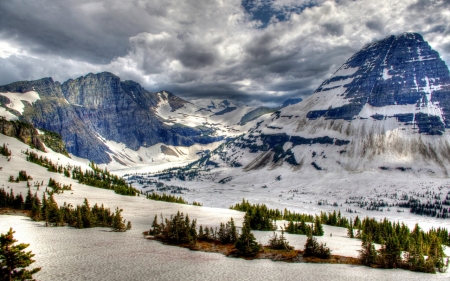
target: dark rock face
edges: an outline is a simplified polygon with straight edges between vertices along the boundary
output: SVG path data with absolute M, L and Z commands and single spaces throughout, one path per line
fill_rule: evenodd
M 291 105 L 296 104 L 302 101 L 302 99 L 300 98 L 292 98 L 294 99 L 289 99 L 283 102 L 281 106 L 281 108 L 287 107 L 287 106 Z
M 45 147 L 39 137 L 39 134 L 34 127 L 30 124 L 19 121 L 8 121 L 3 118 L 0 118 L 0 133 L 8 136 L 16 138 L 25 143 L 29 145 L 32 145 L 41 151 L 45 151 Z
M 306 145 L 321 144 L 328 145 L 341 146 L 349 144 L 351 142 L 348 140 L 342 140 L 326 136 L 322 137 L 312 138 L 306 138 L 298 136 L 290 136 L 285 133 L 278 134 L 274 134 L 268 135 L 262 134 L 257 137 L 262 141 L 262 145 L 255 144 L 255 139 L 251 135 L 247 136 L 250 138 L 244 138 L 240 140 L 238 146 L 241 148 L 249 148 L 251 153 L 255 153 L 261 151 L 273 151 L 273 163 L 283 158 L 289 163 L 293 165 L 298 165 L 298 164 L 290 148 L 285 152 L 283 148 L 286 142 L 290 142 L 292 148 L 298 145 Z
M 419 113 L 415 114 L 415 120 L 419 128 L 419 133 L 426 133 L 432 135 L 442 135 L 445 130 L 444 125 L 439 117 L 422 113 Z
M 35 81 L 19 82 L 0 87 L 0 92 L 25 92 L 34 90 L 39 93 L 41 99 L 37 101 L 31 106 L 26 106 L 21 119 L 32 124 L 37 128 L 41 128 L 59 133 L 62 137 L 70 153 L 100 163 L 109 163 L 111 159 L 109 153 L 112 153 L 99 137 L 126 144 L 130 148 L 136 150 L 141 146 L 148 147 L 160 142 L 165 144 L 189 146 L 195 143 L 209 143 L 221 139 L 217 137 L 205 136 L 201 130 L 196 128 L 171 126 L 165 124 L 154 112 L 161 98 L 167 99 L 173 111 L 182 106 L 187 102 L 170 93 L 166 95 L 157 93 L 150 93 L 133 81 L 120 81 L 120 78 L 111 73 L 90 74 L 73 80 L 69 80 L 61 85 L 50 78 L 46 78 Z
M 61 135 L 69 152 L 77 156 L 90 159 L 98 163 L 106 163 L 110 161 L 110 156 L 106 153 L 110 151 L 96 136 L 94 131 L 90 131 L 75 110 L 74 106 L 67 103 L 62 92 L 60 82 L 54 82 L 51 78 L 45 78 L 35 81 L 27 81 L 17 82 L 0 87 L 0 92 L 19 92 L 23 93 L 34 90 L 39 93 L 41 99 L 36 101 L 32 106 L 26 105 L 20 120 L 33 124 L 34 127 L 56 132 Z
M 443 113 L 443 122 L 446 128 L 450 128 L 450 76 L 449 71 L 445 63 L 433 49 L 425 42 L 420 34 L 414 33 L 407 33 L 397 36 L 390 36 L 381 41 L 369 45 L 353 56 L 329 79 L 324 82 L 316 91 L 316 93 L 331 91 L 342 86 L 344 89 L 341 95 L 349 103 L 336 108 L 310 111 L 307 116 L 310 120 L 319 118 L 352 120 L 366 104 L 376 107 L 381 107 L 393 105 L 416 105 L 416 108 L 428 107 L 432 104 L 439 107 Z M 434 128 L 420 131 L 423 133 L 434 134 L 442 130 L 441 125 L 435 122 L 428 122 Z M 413 120 L 423 120 L 420 116 Z

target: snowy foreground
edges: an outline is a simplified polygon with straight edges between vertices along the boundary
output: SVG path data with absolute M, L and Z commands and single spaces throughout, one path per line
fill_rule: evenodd
M 61 206 L 65 202 L 80 205 L 86 197 L 92 205 L 97 203 L 113 209 L 117 207 L 123 208 L 123 217 L 132 222 L 133 228 L 125 233 L 114 233 L 105 228 L 77 229 L 66 227 L 45 227 L 41 222 L 35 222 L 23 216 L 0 215 L 0 232 L 5 233 L 11 226 L 16 231 L 15 238 L 24 243 L 31 243 L 29 248 L 35 255 L 35 265 L 43 268 L 35 277 L 39 280 L 313 280 L 419 280 L 436 279 L 449 280 L 450 273 L 432 275 L 401 270 L 390 270 L 374 269 L 362 266 L 274 262 L 269 260 L 246 260 L 226 257 L 220 254 L 199 252 L 172 246 L 163 245 L 159 242 L 144 239 L 142 232 L 148 230 L 155 214 L 161 214 L 166 217 L 179 211 L 189 215 L 191 219 L 197 219 L 197 225 L 216 227 L 233 217 L 238 227 L 242 225 L 244 213 L 222 208 L 200 207 L 147 200 L 143 197 L 131 197 L 118 195 L 111 191 L 78 184 L 73 180 L 56 173 L 48 173 L 45 168 L 27 162 L 20 150 L 26 150 L 27 146 L 12 138 L 0 134 L 0 144 L 7 143 L 14 154 L 8 162 L 6 157 L 0 156 L 0 185 L 7 189 L 12 187 L 15 193 L 21 192 L 24 196 L 27 190 L 25 182 L 11 183 L 7 181 L 10 175 L 17 176 L 18 170 L 26 170 L 33 178 L 32 182 L 37 181 L 47 183 L 50 176 L 61 183 L 72 184 L 73 191 L 67 191 L 54 197 Z M 355 257 L 360 246 L 360 240 L 346 238 L 346 229 L 324 226 L 325 235 L 318 238 L 319 242 L 326 242 L 334 254 Z M 298 249 L 302 249 L 307 237 L 300 235 L 286 235 L 291 245 Z M 60 164 L 80 164 L 61 155 L 50 153 L 44 154 Z M 255 235 L 260 243 L 265 243 L 273 233 L 254 231 Z M 425 217 L 415 216 L 410 220 L 414 219 L 421 224 L 430 220 Z M 44 188 L 37 192 L 41 196 Z M 237 195 L 235 203 L 239 202 Z
M 0 225 L 0 231 L 4 232 L 12 225 L 17 232 L 15 236 L 19 241 L 32 244 L 29 248 L 35 253 L 36 265 L 42 266 L 42 271 L 35 275 L 38 280 L 424 280 L 433 279 L 448 280 L 449 274 L 438 274 L 434 275 L 400 270 L 381 270 L 361 266 L 275 262 L 268 260 L 248 260 L 228 258 L 220 254 L 199 252 L 173 246 L 167 246 L 155 241 L 146 240 L 142 238 L 141 232 L 148 224 L 149 218 L 143 214 L 131 216 L 128 211 L 125 215 L 133 221 L 134 229 L 125 233 L 113 233 L 100 228 L 78 230 L 66 227 L 54 228 L 43 227 L 41 223 L 32 222 L 28 218 L 16 216 L 1 216 Z M 212 209 L 199 208 L 195 211 L 191 208 L 189 213 L 195 216 L 212 215 L 224 216 L 227 211 Z M 145 210 L 149 213 L 160 207 L 167 211 L 178 209 L 167 204 L 156 204 L 150 203 Z M 130 205 L 124 204 L 125 211 Z M 341 241 L 347 238 L 336 238 Z

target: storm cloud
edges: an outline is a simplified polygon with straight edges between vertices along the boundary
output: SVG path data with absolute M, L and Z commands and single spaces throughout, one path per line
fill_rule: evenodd
M 149 91 L 168 90 L 186 99 L 207 98 L 227 98 L 239 103 L 254 104 L 278 104 L 288 98 L 305 97 L 313 93 L 323 80 L 328 78 L 350 57 L 365 45 L 390 35 L 406 32 L 419 32 L 441 55 L 448 65 L 450 61 L 450 26 L 449 1 L 441 0 L 425 1 L 421 0 L 399 1 L 342 0 L 336 1 L 310 0 L 252 0 L 206 1 L 188 0 L 184 1 L 102 0 L 93 1 L 81 0 L 51 1 L 9 0 L 0 3 L 0 85 L 20 80 L 32 80 L 50 76 L 60 82 L 92 72 L 111 71 L 125 80 L 133 80 L 140 83 Z

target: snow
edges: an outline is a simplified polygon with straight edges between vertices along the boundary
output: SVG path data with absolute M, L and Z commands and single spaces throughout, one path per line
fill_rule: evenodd
M 25 93 L 8 92 L 4 92 L 0 93 L 0 95 L 7 97 L 10 101 L 9 103 L 3 105 L 9 108 L 17 111 L 21 114 L 22 114 L 25 106 L 24 107 L 23 101 L 28 102 L 31 104 L 35 102 L 40 99 L 40 97 L 38 93 L 34 91 L 29 91 Z M 18 119 L 17 118 L 16 116 L 8 112 L 4 109 L 3 108 L 0 112 L 1 115 L 6 117 L 7 121 L 8 120 Z
M 195 181 L 191 182 L 171 181 L 170 184 L 187 186 L 190 190 L 180 195 L 190 202 L 195 201 L 203 203 L 204 207 L 153 201 L 140 197 L 120 196 L 111 191 L 78 184 L 75 180 L 56 173 L 50 173 L 44 168 L 26 161 L 25 155 L 20 153 L 29 147 L 13 138 L 0 135 L 0 143 L 7 143 L 13 154 L 10 161 L 0 156 L 0 183 L 5 189 L 11 188 L 17 193 L 26 194 L 26 182 L 14 183 L 7 182 L 9 175 L 17 175 L 17 170 L 26 170 L 33 178 L 32 182 L 39 181 L 47 182 L 50 176 L 60 183 L 72 184 L 72 190 L 54 196 L 59 205 L 64 203 L 81 204 L 86 197 L 91 204 L 102 204 L 111 209 L 122 208 L 124 218 L 132 222 L 133 229 L 125 233 L 114 233 L 105 228 L 79 229 L 64 227 L 53 228 L 20 216 L 0 216 L 0 232 L 4 233 L 12 226 L 16 232 L 15 238 L 24 243 L 30 243 L 30 249 L 35 254 L 36 264 L 44 269 L 35 276 L 38 280 L 172 280 L 186 279 L 195 280 L 216 279 L 225 280 L 248 279 L 250 275 L 252 280 L 279 280 L 288 279 L 300 273 L 316 280 L 346 280 L 350 279 L 397 280 L 401 278 L 410 280 L 437 279 L 449 279 L 449 274 L 426 275 L 402 270 L 381 270 L 361 266 L 272 262 L 268 260 L 248 260 L 228 258 L 220 254 L 198 252 L 165 245 L 156 241 L 144 240 L 141 233 L 149 229 L 154 216 L 161 214 L 166 217 L 179 211 L 189 215 L 191 219 L 197 219 L 197 225 L 216 227 L 233 217 L 238 227 L 242 225 L 244 213 L 226 209 L 229 205 L 237 203 L 244 197 L 252 203 L 264 203 L 273 208 L 282 208 L 316 214 L 321 210 L 330 211 L 338 208 L 330 206 L 317 206 L 317 198 L 328 198 L 332 200 L 345 200 L 345 195 L 374 194 L 400 189 L 418 190 L 417 184 L 427 188 L 447 182 L 446 192 L 450 187 L 447 179 L 437 179 L 431 182 L 427 179 L 399 177 L 398 172 L 388 176 L 375 172 L 357 173 L 352 175 L 343 173 L 333 173 L 318 177 L 312 177 L 314 170 L 304 171 L 296 177 L 288 177 L 292 170 L 286 166 L 273 170 L 264 169 L 245 173 L 238 172 L 229 184 L 217 184 L 211 181 Z M 337 254 L 356 257 L 360 240 L 346 238 L 346 229 L 328 226 L 324 226 L 325 236 L 317 238 L 319 242 L 325 242 Z M 450 227 L 448 221 L 419 217 L 407 213 L 385 212 L 377 214 L 362 210 L 357 214 L 361 217 L 367 214 L 376 218 L 387 216 L 391 219 L 403 221 L 410 226 L 419 221 L 422 228 L 426 229 L 432 226 Z M 57 163 L 86 166 L 49 150 L 48 153 L 38 152 Z M 289 242 L 297 249 L 302 249 L 305 242 L 306 236 L 285 234 Z M 254 231 L 255 236 L 259 242 L 266 243 L 273 232 Z M 226 176 L 229 169 L 216 174 L 216 180 Z M 373 180 L 382 178 L 386 185 L 376 186 Z M 275 180 L 274 175 L 281 175 L 282 181 Z M 292 189 L 298 189 L 301 193 L 293 195 Z M 287 222 L 280 221 L 277 225 L 281 226 Z M 43 188 L 37 194 L 42 197 Z M 343 212 L 346 217 L 355 216 Z M 260 188 L 265 183 L 268 188 Z M 33 186 L 32 192 L 37 192 Z
M 156 114 L 160 117 L 166 120 L 166 125 L 173 125 L 177 123 L 192 127 L 203 126 L 214 129 L 217 136 L 234 137 L 238 136 L 246 132 L 264 117 L 260 117 L 242 126 L 238 124 L 243 116 L 247 113 L 257 108 L 256 107 L 242 106 L 237 106 L 235 110 L 219 115 L 214 115 L 226 108 L 217 106 L 224 100 L 193 100 L 192 102 L 184 104 L 184 106 L 174 111 L 173 112 L 167 100 L 162 98 L 156 109 Z M 214 104 L 215 108 L 208 108 L 206 107 Z M 236 105 L 230 104 L 230 108 Z
M 323 91 L 327 91 L 331 89 L 332 88 L 339 86 L 343 86 L 348 84 L 352 82 L 355 79 L 352 77 L 350 78 L 348 78 L 331 82 L 328 83 L 323 86 Z
M 42 270 L 33 277 L 39 280 L 156 280 L 287 280 L 291 279 L 338 280 L 444 280 L 450 276 L 446 274 L 422 274 L 399 269 L 385 270 L 360 266 L 342 265 L 273 262 L 269 260 L 250 260 L 229 258 L 220 254 L 199 252 L 167 245 L 154 241 L 143 239 L 140 228 L 148 226 L 133 220 L 133 230 L 123 233 L 114 233 L 102 228 L 84 229 L 80 230 L 63 227 L 54 228 L 42 227 L 41 223 L 32 222 L 28 218 L 15 216 L 2 216 L 0 222 L 0 232 L 5 233 L 12 225 L 16 232 L 14 237 L 21 242 L 30 244 L 29 250 L 36 254 L 34 266 L 41 266 Z M 147 218 L 147 223 L 152 224 Z
M 388 73 L 389 71 L 389 69 L 387 68 L 383 68 L 383 79 L 386 80 L 387 80 L 393 77 L 393 76 Z
M 191 162 L 200 158 L 200 152 L 207 150 L 213 150 L 219 146 L 222 142 L 222 141 L 206 144 L 195 144 L 189 147 L 181 146 L 176 146 L 166 145 L 162 143 L 159 143 L 149 147 L 141 147 L 136 151 L 129 148 L 123 143 L 118 143 L 111 140 L 107 140 L 100 135 L 96 136 L 113 152 L 110 155 L 113 160 L 108 165 L 108 169 L 123 169 L 127 167 L 134 167 L 134 169 L 138 169 L 140 167 L 148 167 L 152 171 L 151 167 L 158 166 L 167 162 L 169 164 L 165 167 L 186 165 Z M 162 145 L 172 150 L 177 155 L 164 154 L 161 149 Z M 102 167 L 106 165 L 99 165 Z M 116 160 L 118 158 L 120 162 Z
M 10 112 L 5 109 L 7 108 L 0 107 L 0 116 L 6 117 L 4 118 L 7 120 L 14 120 L 18 119 L 18 117 Z
M 354 68 L 344 65 L 333 75 L 334 77 L 339 76 L 350 76 L 357 72 L 359 69 L 359 67 L 354 67 Z

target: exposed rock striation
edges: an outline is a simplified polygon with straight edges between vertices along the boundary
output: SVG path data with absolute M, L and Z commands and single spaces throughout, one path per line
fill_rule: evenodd
M 406 33 L 399 36 L 390 36 L 380 41 L 367 46 L 353 56 L 329 79 L 323 82 L 321 86 L 314 92 L 318 94 L 335 94 L 341 96 L 343 100 L 342 104 L 328 108 L 315 109 L 309 112 L 307 117 L 311 119 L 322 117 L 329 119 L 338 119 L 351 120 L 357 117 L 366 104 L 377 108 L 396 105 L 414 105 L 418 109 L 422 108 L 439 109 L 443 112 L 436 118 L 427 118 L 428 129 L 421 129 L 421 133 L 434 134 L 442 134 L 444 127 L 449 128 L 450 124 L 450 75 L 446 65 L 437 52 L 430 47 L 428 43 L 424 41 L 421 35 L 416 33 Z M 414 119 L 423 124 L 424 117 L 419 116 Z M 439 115 L 432 112 L 428 115 Z

